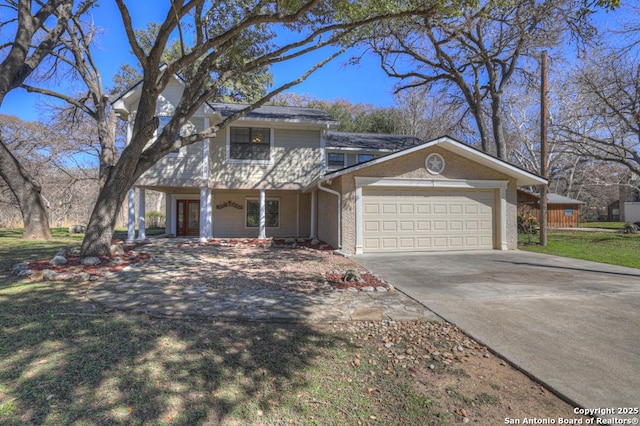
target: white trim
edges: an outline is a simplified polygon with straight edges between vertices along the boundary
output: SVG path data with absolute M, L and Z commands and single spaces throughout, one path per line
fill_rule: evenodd
M 202 160 L 202 176 L 203 180 L 208 186 L 209 174 L 209 168 L 210 146 L 210 142 L 209 138 L 203 139 Z M 209 123 L 208 118 L 205 117 L 203 123 L 205 129 L 209 128 Z
M 273 127 L 266 126 L 262 127 L 243 125 L 245 126 L 234 126 L 230 125 L 225 128 L 226 134 L 226 159 L 227 163 L 236 164 L 259 165 L 273 165 L 274 147 L 274 139 L 275 133 Z M 269 129 L 270 138 L 269 149 L 269 160 L 254 160 L 232 159 L 230 156 L 230 132 L 232 127 L 256 128 L 260 128 Z
M 321 180 L 328 180 L 391 160 L 406 155 L 422 150 L 434 147 L 439 146 L 449 151 L 516 179 L 518 186 L 547 184 L 547 180 L 534 174 L 518 168 L 501 160 L 497 159 L 457 141 L 447 137 L 442 137 L 426 143 L 381 157 L 365 163 L 361 163 L 350 167 L 326 174 Z M 313 184 L 309 186 L 315 186 L 315 182 Z
M 509 182 L 505 180 L 456 180 L 434 179 L 405 179 L 369 177 L 355 176 L 356 188 L 365 186 L 370 187 L 397 187 L 420 188 L 479 188 L 488 189 L 507 188 Z
M 135 188 L 131 188 L 128 192 L 128 231 L 126 243 L 133 243 L 135 240 Z
M 341 151 L 356 152 L 369 153 L 374 154 L 383 152 L 385 153 L 398 152 L 390 149 L 381 148 L 379 149 L 371 148 L 367 148 L 347 147 L 343 147 L 327 146 L 326 149 L 328 151 L 334 151 L 332 150 Z
M 362 218 L 363 214 L 363 191 L 362 186 L 356 185 L 355 198 L 355 206 L 356 228 L 356 246 L 355 250 L 356 254 L 363 254 L 363 222 Z
M 500 190 L 500 235 L 500 246 L 501 250 L 508 250 L 507 233 L 507 187 L 501 187 Z
M 494 217 L 497 223 L 494 226 L 494 232 L 499 233 L 496 237 L 497 247 L 501 250 L 508 250 L 507 233 L 507 195 L 508 181 L 500 180 L 455 180 L 433 179 L 400 179 L 356 176 L 354 179 L 356 188 L 355 194 L 356 242 L 356 254 L 363 254 L 363 196 L 363 188 L 374 188 L 387 187 L 402 188 L 425 189 L 489 189 L 500 190 L 500 196 L 499 203 L 494 204 Z
M 146 238 L 146 221 L 145 214 L 146 216 L 145 197 L 146 192 L 144 188 L 139 188 L 138 193 L 139 191 L 138 202 L 138 234 L 137 241 L 144 241 Z

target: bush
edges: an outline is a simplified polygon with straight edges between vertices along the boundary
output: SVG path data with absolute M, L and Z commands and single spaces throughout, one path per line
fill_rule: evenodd
M 526 234 L 531 236 L 533 235 L 537 235 L 540 229 L 538 221 L 534 215 L 529 212 L 523 212 L 518 214 L 518 219 L 517 217 L 518 225 L 518 232 Z
M 161 228 L 165 227 L 165 214 L 161 212 L 157 211 L 151 211 L 145 213 L 146 223 L 146 228 Z
M 626 234 L 637 234 L 640 229 L 640 226 L 636 223 L 625 223 L 621 231 Z

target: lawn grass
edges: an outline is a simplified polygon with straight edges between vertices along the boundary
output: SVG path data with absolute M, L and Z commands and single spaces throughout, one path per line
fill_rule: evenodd
M 573 258 L 631 267 L 640 268 L 640 235 L 616 233 L 569 231 L 557 232 L 553 231 L 548 233 L 548 243 L 546 247 L 531 244 L 522 244 L 518 247 L 524 250 Z M 521 237 L 521 242 L 526 242 L 526 237 Z
M 0 229 L 0 272 L 9 270 L 16 263 L 27 261 L 51 258 L 61 248 L 66 248 L 79 247 L 85 234 L 69 234 L 68 228 L 51 228 L 52 239 L 48 241 L 26 240 L 22 240 L 23 229 Z
M 101 312 L 82 300 L 83 285 L 20 282 L 0 285 L 0 360 L 0 425 L 40 424 L 49 425 L 72 424 L 315 424 L 435 424 L 454 420 L 452 413 L 438 413 L 429 398 L 415 390 L 410 371 L 400 368 L 388 375 L 371 373 L 377 368 L 368 361 L 378 359 L 377 346 L 356 345 L 351 334 L 339 327 L 298 324 L 219 323 L 156 319 L 145 316 Z
M 620 230 L 624 227 L 625 223 L 623 222 L 582 222 L 577 225 L 581 228 L 588 228 L 609 229 Z

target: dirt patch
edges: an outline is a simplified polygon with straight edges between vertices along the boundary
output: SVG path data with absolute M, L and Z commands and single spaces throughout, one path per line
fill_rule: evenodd
M 471 423 L 487 425 L 505 424 L 505 419 L 544 418 L 582 418 L 584 423 L 586 417 L 574 416 L 572 407 L 490 352 L 487 348 L 471 339 L 454 326 L 444 322 L 429 322 L 411 321 L 403 322 L 382 321 L 378 322 L 355 322 L 336 327 L 353 334 L 352 343 L 363 350 L 352 362 L 356 368 L 364 365 L 377 367 L 372 373 L 388 386 L 394 386 L 394 381 L 383 378 L 409 379 L 413 384 L 413 391 L 428 398 L 431 402 L 433 412 L 440 413 L 442 424 L 457 423 Z

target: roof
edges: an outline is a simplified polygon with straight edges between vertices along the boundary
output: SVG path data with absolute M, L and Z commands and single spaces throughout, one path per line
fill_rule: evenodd
M 320 109 L 302 107 L 264 105 L 244 115 L 245 120 L 268 121 L 308 122 L 322 124 L 333 125 L 338 123 L 328 114 Z M 223 117 L 227 117 L 249 106 L 248 104 L 214 103 L 210 102 L 206 104 L 214 111 Z
M 585 202 L 567 197 L 554 193 L 547 193 L 547 204 L 585 204 Z M 518 190 L 518 192 L 523 193 L 529 196 L 534 199 L 538 200 L 541 197 L 537 194 L 531 193 L 532 192 L 522 190 Z
M 574 199 L 557 194 L 553 193 L 548 193 L 547 196 L 547 203 L 556 204 L 585 204 L 585 202 Z
M 338 124 L 330 115 L 319 109 L 303 107 L 263 105 L 240 118 L 241 120 L 260 121 L 270 121 L 319 125 L 326 127 L 334 126 Z M 116 98 L 112 103 L 116 111 L 125 119 L 129 112 L 126 104 L 138 101 L 142 88 L 142 78 L 126 91 Z M 210 109 L 210 113 L 218 114 L 222 119 L 251 105 L 248 104 L 236 104 L 216 102 L 207 102 L 206 105 Z M 175 74 L 173 76 L 178 83 L 184 86 L 185 82 L 179 75 Z M 164 64 L 162 68 L 167 68 Z
M 546 184 L 547 180 L 535 174 L 492 156 L 447 136 L 445 136 L 408 148 L 362 163 L 325 174 L 320 180 L 328 180 L 368 167 L 378 164 L 425 149 L 436 146 L 440 146 L 445 149 L 456 154 L 502 173 L 515 179 L 518 186 L 528 186 Z
M 363 133 L 327 132 L 325 139 L 327 148 L 355 148 L 365 150 L 396 151 L 412 147 L 425 142 L 413 136 L 385 134 Z

